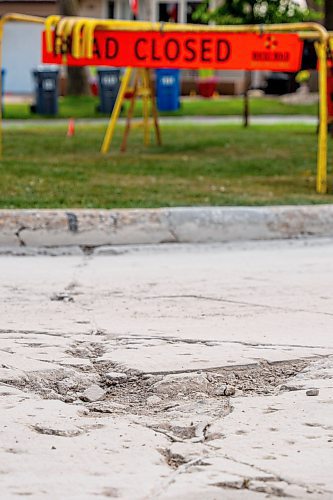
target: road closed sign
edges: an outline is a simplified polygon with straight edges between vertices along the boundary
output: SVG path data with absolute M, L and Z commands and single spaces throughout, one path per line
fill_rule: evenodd
M 64 64 L 76 66 L 92 65 L 97 66 L 111 66 L 157 68 L 173 68 L 188 69 L 209 68 L 231 70 L 264 70 L 294 72 L 298 71 L 301 65 L 303 42 L 296 34 L 272 34 L 205 32 L 185 32 L 127 31 L 95 31 L 93 45 L 93 58 L 75 58 L 71 53 L 71 45 L 70 38 L 62 42 L 61 54 L 57 54 L 55 48 L 51 51 L 47 52 L 45 32 L 43 36 L 43 62 L 50 64 Z M 54 47 L 56 46 L 54 36 Z

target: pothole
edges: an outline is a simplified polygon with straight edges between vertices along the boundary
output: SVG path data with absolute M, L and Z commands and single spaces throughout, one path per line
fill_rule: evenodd
M 188 415 L 192 412 L 205 414 L 208 402 L 209 402 L 211 415 L 219 415 L 228 413 L 226 401 L 230 400 L 230 396 L 243 396 L 255 394 L 266 395 L 274 393 L 277 387 L 301 371 L 310 363 L 306 360 L 296 360 L 282 363 L 274 363 L 262 362 L 256 365 L 232 369 L 226 368 L 185 373 L 157 375 L 126 371 L 127 377 L 125 382 L 117 383 L 111 383 L 107 378 L 107 372 L 110 368 L 110 364 L 100 363 L 94 363 L 94 367 L 100 376 L 99 385 L 106 391 L 105 400 L 90 403 L 87 405 L 91 412 L 104 413 L 131 413 L 137 415 L 157 415 L 163 413 L 169 414 L 182 412 Z
M 179 373 L 147 374 L 132 370 L 127 370 L 111 361 L 100 360 L 105 350 L 102 342 L 77 342 L 67 352 L 76 358 L 89 359 L 90 363 L 83 372 L 75 366 L 68 368 L 46 372 L 31 373 L 19 381 L 15 381 L 11 383 L 22 390 L 34 392 L 46 399 L 59 399 L 67 403 L 83 403 L 91 413 L 123 413 L 137 415 L 156 416 L 164 413 L 169 415 L 183 413 L 187 415 L 192 413 L 204 415 L 208 412 L 217 416 L 226 415 L 230 410 L 229 398 L 254 394 L 265 395 L 274 393 L 276 388 L 301 371 L 309 364 L 311 360 L 298 360 L 275 363 L 263 361 L 253 366 L 218 368 Z M 93 385 L 101 389 L 96 397 L 84 398 L 82 393 Z

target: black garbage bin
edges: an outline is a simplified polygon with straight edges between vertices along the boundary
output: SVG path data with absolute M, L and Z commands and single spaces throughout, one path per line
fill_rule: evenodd
M 59 73 L 58 69 L 42 69 L 33 70 L 33 75 L 35 86 L 35 104 L 31 108 L 32 112 L 44 115 L 56 115 L 58 112 L 58 79 Z
M 264 90 L 265 94 L 276 95 L 282 95 L 295 92 L 297 90 L 298 86 L 295 80 L 295 73 L 272 72 L 267 78 L 267 85 Z
M 302 57 L 301 70 L 317 70 L 318 59 L 316 50 L 315 45 L 316 42 L 309 40 L 304 40 L 303 43 L 303 53 Z
M 110 114 L 113 110 L 117 97 L 120 85 L 120 70 L 111 68 L 100 68 L 97 70 L 98 78 L 98 84 L 100 100 L 100 103 L 97 109 L 99 112 L 104 113 Z

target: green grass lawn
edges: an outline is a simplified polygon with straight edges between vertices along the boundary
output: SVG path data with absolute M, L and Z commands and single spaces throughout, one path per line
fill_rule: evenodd
M 194 116 L 199 115 L 206 116 L 241 115 L 243 111 L 243 99 L 240 97 L 220 97 L 211 99 L 195 98 L 187 98 L 182 100 L 181 108 L 177 112 L 160 113 L 161 116 Z M 317 115 L 317 104 L 303 105 L 298 105 L 284 104 L 277 98 L 260 97 L 260 98 L 250 98 L 250 114 L 255 115 Z M 99 102 L 99 98 L 93 97 L 61 97 L 59 100 L 59 118 L 94 118 L 105 116 L 97 112 L 96 108 Z M 4 117 L 7 119 L 41 119 L 40 115 L 31 114 L 29 104 L 6 104 L 4 108 Z M 142 103 L 138 100 L 135 112 L 136 116 L 142 116 Z M 126 104 L 123 111 L 122 115 L 125 115 L 128 104 Z
M 318 196 L 315 192 L 315 182 L 317 139 L 314 127 L 297 125 L 289 126 L 252 126 L 247 129 L 236 126 L 166 126 L 162 127 L 163 147 L 158 147 L 153 144 L 146 148 L 142 145 L 142 130 L 135 128 L 130 135 L 128 153 L 119 153 L 119 145 L 123 129 L 118 127 L 111 154 L 100 156 L 99 149 L 105 130 L 102 126 L 78 126 L 74 137 L 66 138 L 66 126 L 7 128 L 4 135 L 4 158 L 0 165 L 0 208 L 93 207 L 113 208 L 118 207 L 149 207 L 205 205 L 253 205 L 276 204 L 333 203 L 332 174 L 333 154 L 329 152 L 329 178 L 330 194 Z

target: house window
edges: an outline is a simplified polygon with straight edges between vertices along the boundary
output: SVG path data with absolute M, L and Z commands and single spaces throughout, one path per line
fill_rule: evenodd
M 163 22 L 178 22 L 178 13 L 179 9 L 178 7 L 178 3 L 170 3 L 164 2 L 158 4 L 158 21 Z
M 114 19 L 115 17 L 115 1 L 113 0 L 109 1 L 108 2 L 108 11 L 107 13 L 108 19 Z
M 200 1 L 195 2 L 191 1 L 186 3 L 186 23 L 198 24 L 202 24 L 202 21 L 198 20 L 193 20 L 192 17 L 193 14 L 199 6 L 200 5 Z

